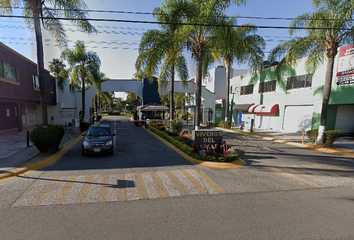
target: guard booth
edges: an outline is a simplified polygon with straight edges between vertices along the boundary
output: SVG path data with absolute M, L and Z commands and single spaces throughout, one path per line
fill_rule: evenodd
M 146 121 L 149 119 L 165 119 L 165 111 L 166 113 L 169 109 L 168 107 L 155 103 L 150 103 L 145 105 L 137 107 L 137 108 L 139 115 L 139 124 L 140 126 L 140 122 L 144 124 L 146 124 L 145 120 Z

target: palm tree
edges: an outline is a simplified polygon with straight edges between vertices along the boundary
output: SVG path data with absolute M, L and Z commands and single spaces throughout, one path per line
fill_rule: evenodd
M 70 73 L 71 71 L 70 80 L 70 85 L 78 87 L 81 82 L 82 100 L 82 110 L 81 121 L 84 122 L 85 112 L 85 96 L 86 84 L 94 84 L 96 79 L 98 79 L 100 71 L 99 70 L 101 62 L 96 52 L 91 51 L 87 51 L 83 41 L 76 41 L 74 49 L 67 49 L 62 53 L 62 57 L 67 60 L 70 67 Z
M 59 19 L 61 17 L 71 19 L 72 23 L 89 34 L 96 32 L 95 28 L 88 22 L 85 10 L 87 7 L 83 0 L 52 0 L 48 1 L 38 0 L 0 0 L 0 14 L 13 14 L 13 8 L 23 6 L 24 8 L 23 14 L 26 18 L 26 22 L 29 29 L 34 29 L 36 37 L 37 57 L 37 74 L 39 79 L 40 99 L 41 105 L 43 126 L 48 126 L 47 111 L 47 106 L 45 98 L 44 64 L 42 35 L 41 24 L 42 23 L 43 28 L 47 30 L 54 36 L 59 47 L 66 47 L 67 44 L 65 31 Z M 51 8 L 45 3 L 50 3 L 53 8 Z
M 326 128 L 327 117 L 329 100 L 330 96 L 334 62 L 335 57 L 338 52 L 338 47 L 342 45 L 352 44 L 354 42 L 353 21 L 353 10 L 354 6 L 351 1 L 347 0 L 340 1 L 336 0 L 313 0 L 314 12 L 300 15 L 295 18 L 290 24 L 289 36 L 293 36 L 297 29 L 295 28 L 301 28 L 306 27 L 306 37 L 297 37 L 289 41 L 282 43 L 275 48 L 270 55 L 271 61 L 284 56 L 275 70 L 276 76 L 279 80 L 284 64 L 292 66 L 296 65 L 296 60 L 303 57 L 310 56 L 306 59 L 305 66 L 307 73 L 315 72 L 324 62 L 327 59 L 323 97 L 320 124 L 317 141 L 316 142 L 317 145 L 322 145 L 324 141 L 324 132 Z
M 215 30 L 225 16 L 224 11 L 233 3 L 240 5 L 246 2 L 246 0 L 214 0 L 210 1 L 196 0 L 187 0 L 183 1 L 166 1 L 161 6 L 169 11 L 166 12 L 178 13 L 179 18 L 177 23 L 181 25 L 176 26 L 176 34 L 180 35 L 179 39 L 186 45 L 188 50 L 192 52 L 192 56 L 196 62 L 196 83 L 195 92 L 196 102 L 195 125 L 196 130 L 200 129 L 201 90 L 202 76 L 205 76 L 210 65 L 214 60 L 211 54 L 212 49 L 214 49 L 216 42 Z
M 139 55 L 136 64 L 137 72 L 144 65 L 147 76 L 152 76 L 160 70 L 160 73 L 158 79 L 159 91 L 161 84 L 165 90 L 168 82 L 170 83 L 170 120 L 172 120 L 174 115 L 174 86 L 175 74 L 177 73 L 182 82 L 188 79 L 188 71 L 186 59 L 183 55 L 184 43 L 180 36 L 175 34 L 177 27 L 176 25 L 166 24 L 164 23 L 177 22 L 180 17 L 175 13 L 170 11 L 170 9 L 166 9 L 166 5 L 162 5 L 154 9 L 154 16 L 161 24 L 161 30 L 150 30 L 144 33 L 139 46 Z
M 106 77 L 104 73 L 100 72 L 99 74 L 94 74 L 92 79 L 91 82 L 91 83 L 94 87 L 96 91 L 95 101 L 96 115 L 96 119 L 98 119 L 98 113 L 100 108 L 101 102 L 101 95 L 103 94 L 101 90 L 101 83 L 110 79 Z
M 214 55 L 218 61 L 222 57 L 226 73 L 226 102 L 225 121 L 228 121 L 229 113 L 230 72 L 230 68 L 234 62 L 241 64 L 247 64 L 253 72 L 261 69 L 263 62 L 264 55 L 263 50 L 265 46 L 265 42 L 263 38 L 255 34 L 256 28 L 250 24 L 245 24 L 234 29 L 233 25 L 236 25 L 236 17 L 233 17 L 228 20 L 226 18 L 222 20 L 224 27 L 220 27 L 216 30 L 215 35 L 217 39 L 217 44 L 214 50 Z M 231 116 L 230 118 L 230 128 L 231 126 Z
M 63 92 L 66 79 L 68 78 L 68 72 L 65 68 L 66 66 L 61 59 L 53 58 L 52 62 L 50 62 L 49 67 L 50 72 L 57 78 L 57 84 L 59 89 Z

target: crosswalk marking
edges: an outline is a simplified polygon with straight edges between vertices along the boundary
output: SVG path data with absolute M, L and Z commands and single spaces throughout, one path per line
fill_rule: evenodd
M 175 197 L 183 195 L 202 194 L 221 194 L 226 192 L 209 178 L 203 171 L 189 169 L 187 170 L 179 170 L 137 173 L 94 175 L 68 176 L 38 179 L 32 185 L 13 205 L 13 207 L 47 205 L 70 204 L 95 203 L 99 203 L 119 201 L 126 201 L 142 199 L 151 199 L 158 198 Z
M 139 199 L 147 199 L 149 198 L 148 193 L 146 187 L 144 183 L 143 177 L 142 177 L 141 173 L 135 173 L 134 175 L 137 188 L 137 194 L 138 192 Z
M 346 168 L 346 167 L 330 165 L 318 164 L 311 164 L 307 165 L 283 166 L 262 166 L 266 169 L 286 178 L 310 188 L 332 187 L 341 186 L 352 186 L 354 183 L 354 174 L 353 169 Z
M 161 198 L 169 197 L 169 195 L 166 188 L 165 187 L 162 181 L 159 177 L 157 173 L 155 172 L 149 174 L 151 175 L 151 176 L 154 184 L 158 193 Z
M 79 177 L 75 176 L 70 176 L 68 180 L 58 194 L 53 203 L 54 204 L 62 204 L 68 195 L 77 178 Z
M 107 201 L 107 197 L 109 188 L 110 175 L 104 175 L 102 178 L 102 186 L 101 184 L 99 192 L 97 202 L 105 202 Z
M 184 175 L 193 185 L 197 190 L 199 193 L 200 194 L 207 194 L 207 192 L 197 180 L 192 176 L 190 172 L 186 170 L 181 170 L 182 174 L 184 174 Z

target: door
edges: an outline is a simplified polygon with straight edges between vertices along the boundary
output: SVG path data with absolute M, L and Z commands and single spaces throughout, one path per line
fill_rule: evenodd
M 313 106 L 286 106 L 285 110 L 283 128 L 284 130 L 293 131 L 303 131 L 303 130 L 307 131 L 311 129 L 312 122 Z
M 335 130 L 341 131 L 345 133 L 354 133 L 354 105 L 338 105 L 337 112 L 335 127 Z

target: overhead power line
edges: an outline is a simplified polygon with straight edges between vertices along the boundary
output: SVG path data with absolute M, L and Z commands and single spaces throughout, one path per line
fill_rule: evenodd
M 84 10 L 80 9 L 70 9 L 70 11 L 90 12 L 91 13 L 109 13 L 124 14 L 145 15 L 153 15 L 154 13 L 147 12 L 133 11 L 110 10 L 96 10 L 88 9 Z M 291 21 L 297 18 L 292 17 L 286 17 L 288 18 L 280 17 L 268 17 L 248 16 L 235 16 L 239 19 L 251 19 L 272 20 L 284 20 Z M 330 19 L 323 18 L 319 19 L 313 19 L 315 20 L 324 21 L 328 20 L 329 21 L 353 21 L 353 19 L 341 19 L 335 18 L 337 19 Z M 69 10 L 63 9 L 51 8 L 47 8 L 48 10 L 59 11 L 67 11 Z M 27 8 L 22 7 L 11 7 L 14 9 L 21 9 L 23 10 Z M 170 14 L 154 14 L 157 15 L 168 15 Z M 230 16 L 226 16 L 223 18 L 231 18 Z M 182 15 L 169 15 L 171 16 L 180 16 Z M 8 7 L 0 7 L 1 8 L 10 8 Z M 304 20 L 309 20 L 306 18 L 304 18 Z
M 167 22 L 163 23 L 154 21 L 146 21 L 130 20 L 108 19 L 93 18 L 84 19 L 87 21 L 108 22 L 130 23 L 154 24 L 163 25 L 178 25 L 195 26 L 216 27 L 230 27 L 249 28 L 249 26 L 237 25 L 220 25 L 216 24 L 190 23 L 172 23 Z M 290 29 L 309 30 L 307 29 L 316 30 L 344 30 L 349 31 L 354 29 L 350 28 L 334 28 L 312 27 L 293 27 L 273 26 L 254 26 L 255 28 L 270 29 Z M 51 19 L 64 20 L 77 21 L 81 19 L 69 18 L 58 18 L 42 17 L 39 19 Z M 0 17 L 19 18 L 24 18 L 22 19 L 31 18 L 31 17 L 22 16 L 18 16 L 0 15 Z

